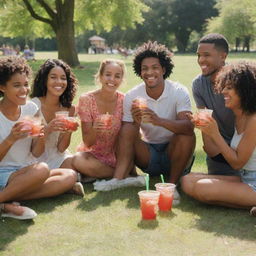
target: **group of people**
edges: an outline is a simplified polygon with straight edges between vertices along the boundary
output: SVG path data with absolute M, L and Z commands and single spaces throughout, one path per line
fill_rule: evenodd
M 226 39 L 221 34 L 210 34 L 203 37 L 198 44 L 198 63 L 203 73 L 193 81 L 192 89 L 197 108 L 213 109 L 213 116 L 206 119 L 204 123 L 199 125 L 192 114 L 191 103 L 188 90 L 181 84 L 168 80 L 173 68 L 172 53 L 163 45 L 153 42 L 148 42 L 139 47 L 135 53 L 133 64 L 134 72 L 144 81 L 123 95 L 118 89 L 125 79 L 126 71 L 124 63 L 119 60 L 111 59 L 103 60 L 95 77 L 96 82 L 100 85 L 99 89 L 81 95 L 77 106 L 72 105 L 78 82 L 68 65 L 61 60 L 49 59 L 40 68 L 35 77 L 30 95 L 29 79 L 31 71 L 25 60 L 17 57 L 0 58 L 0 205 L 3 217 L 22 219 L 34 218 L 37 214 L 31 209 L 20 205 L 15 201 L 55 196 L 66 192 L 84 195 L 83 186 L 80 181 L 98 179 L 93 184 L 96 190 L 105 191 L 127 186 L 145 186 L 144 176 L 137 176 L 136 167 L 153 176 L 163 174 L 166 181 L 176 184 L 180 182 L 182 190 L 187 194 L 203 202 L 241 208 L 251 208 L 252 215 L 256 213 L 256 139 L 254 135 L 256 120 L 256 64 L 247 62 L 224 64 L 229 51 Z M 68 129 L 60 119 L 54 115 L 59 111 L 68 111 L 70 117 L 78 115 L 81 122 L 82 141 L 77 149 L 77 153 L 71 155 L 68 150 L 73 130 Z M 194 127 L 201 130 L 204 150 L 207 155 L 208 174 L 190 172 L 195 157 L 194 152 L 196 142 Z M 42 119 L 42 128 L 38 137 L 30 137 L 29 128 L 23 122 L 25 116 L 36 116 Z M 101 117 L 105 114 L 111 115 L 110 130 Z M 140 107 L 140 98 L 146 99 L 146 106 Z M 174 201 L 179 202 L 179 192 L 175 190 Z

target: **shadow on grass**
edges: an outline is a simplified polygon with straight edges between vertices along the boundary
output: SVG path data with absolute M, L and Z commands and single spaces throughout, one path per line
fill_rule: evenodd
M 144 229 L 153 230 L 157 228 L 159 224 L 158 220 L 141 220 L 138 224 L 137 226 L 142 229 Z
M 213 233 L 217 236 L 221 236 L 223 235 L 241 239 L 242 240 L 255 240 L 256 236 L 256 218 L 249 215 L 249 210 L 237 209 L 223 207 L 211 205 L 204 204 L 197 201 L 189 197 L 183 193 L 181 193 L 181 203 L 176 208 L 181 210 L 185 212 L 191 212 L 194 216 L 194 220 L 191 228 L 196 228 L 203 231 Z
M 27 233 L 30 226 L 35 224 L 33 220 L 26 220 L 22 221 L 9 218 L 0 218 L 0 254 L 1 256 L 1 252 L 5 250 L 6 246 L 13 241 L 16 240 L 17 237 L 23 235 Z M 17 222 L 19 223 L 17 226 Z
M 21 221 L 10 218 L 0 218 L 0 256 L 2 251 L 4 251 L 8 244 L 15 240 L 18 237 L 26 234 L 30 226 L 35 224 L 33 220 L 25 220 Z M 20 202 L 23 206 L 27 206 L 31 208 L 36 211 L 39 216 L 41 212 L 42 213 L 46 213 L 54 211 L 56 207 L 59 207 L 63 205 L 68 204 L 76 200 L 81 200 L 81 197 L 71 194 L 62 194 L 62 195 L 50 198 L 39 199 Z
M 139 208 L 139 202 L 137 193 L 142 189 L 140 188 L 136 188 L 132 187 L 115 190 L 102 192 L 97 191 L 93 191 L 93 185 L 91 184 L 86 184 L 84 187 L 86 195 L 84 200 L 79 203 L 78 208 L 79 209 L 86 211 L 93 211 L 99 207 L 106 207 L 111 205 L 111 203 L 117 200 L 128 200 L 127 203 L 127 208 Z

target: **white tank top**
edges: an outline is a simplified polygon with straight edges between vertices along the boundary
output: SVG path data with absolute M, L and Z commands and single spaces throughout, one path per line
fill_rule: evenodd
M 247 163 L 243 166 L 243 169 L 251 171 L 255 171 L 256 169 L 256 149 L 255 147 L 254 151 L 253 151 L 251 156 Z M 238 135 L 236 128 L 233 136 L 233 137 L 231 141 L 231 145 L 230 143 L 231 148 L 236 149 L 237 149 L 237 147 L 243 135 L 243 133 L 239 134 Z
M 26 138 L 17 140 L 12 146 L 4 157 L 0 162 L 0 167 L 12 166 L 15 167 L 24 167 L 32 164 L 36 162 L 36 158 L 32 156 L 31 149 L 32 137 L 28 137 Z M 17 121 L 12 121 L 8 119 L 0 111 L 0 142 L 4 141 L 5 138 L 9 135 L 12 128 L 14 124 L 21 120 L 24 116 L 33 116 L 37 113 L 38 109 L 38 108 L 34 102 L 28 101 L 25 105 L 21 105 L 21 111 L 20 116 Z

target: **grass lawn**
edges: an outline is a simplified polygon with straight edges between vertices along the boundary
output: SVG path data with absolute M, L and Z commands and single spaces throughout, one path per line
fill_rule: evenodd
M 77 255 L 124 256 L 128 255 L 143 256 L 159 255 L 198 256 L 202 255 L 223 256 L 256 256 L 256 219 L 249 216 L 248 211 L 205 205 L 193 200 L 182 193 L 181 203 L 173 209 L 170 213 L 158 215 L 157 220 L 153 221 L 142 221 L 140 215 L 139 202 L 137 194 L 140 188 L 128 188 L 107 192 L 99 192 L 93 191 L 93 185 L 85 185 L 86 195 L 84 199 L 68 194 L 49 199 L 32 200 L 24 203 L 35 210 L 39 216 L 33 221 L 18 221 L 11 219 L 0 219 L 0 256 L 27 256 Z M 79 90 L 75 102 L 81 93 L 95 89 L 93 76 L 99 65 L 99 61 L 108 56 L 104 55 L 84 55 L 79 56 L 84 69 L 73 69 L 80 82 Z M 196 61 L 196 56 L 190 55 L 178 55 L 174 57 L 175 68 L 171 78 L 187 86 L 191 93 L 191 81 L 200 71 Z M 206 171 L 200 134 L 196 131 L 197 137 L 196 158 L 192 171 Z M 119 89 L 124 92 L 141 81 L 132 72 L 132 57 L 125 59 L 127 67 L 127 82 Z M 43 59 L 57 57 L 57 53 L 35 53 L 38 61 L 31 63 L 35 71 L 43 63 Z M 81 139 L 80 131 L 73 134 L 70 151 L 74 152 L 77 145 Z M 234 61 L 240 59 L 255 58 L 255 54 L 231 55 L 227 61 Z M 151 187 L 160 180 L 156 178 L 151 180 Z

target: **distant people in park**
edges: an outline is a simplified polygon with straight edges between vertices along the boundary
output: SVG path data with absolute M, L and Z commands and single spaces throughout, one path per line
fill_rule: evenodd
M 116 159 L 117 141 L 121 125 L 123 113 L 123 101 L 124 95 L 118 90 L 124 80 L 126 69 L 124 64 L 121 60 L 111 59 L 106 59 L 101 62 L 98 72 L 95 77 L 96 82 L 100 85 L 99 89 L 81 95 L 79 99 L 79 103 L 77 108 L 78 114 L 81 120 L 82 138 L 83 142 L 79 145 L 78 150 L 73 160 L 73 168 L 78 171 L 86 177 L 103 178 L 112 178 L 113 176 L 116 165 Z
M 44 152 L 44 135 L 42 129 L 37 137 L 30 137 L 31 128 L 24 119 L 28 116 L 32 117 L 38 115 L 38 107 L 32 101 L 27 101 L 27 97 L 30 91 L 29 82 L 29 77 L 31 73 L 31 69 L 23 58 L 15 57 L 4 57 L 0 59 L 0 154 L 0 209 L 2 217 L 10 217 L 18 219 L 33 219 L 37 214 L 30 208 L 21 206 L 17 203 L 12 203 L 15 201 L 41 198 L 55 196 L 71 189 L 75 182 L 75 176 L 72 170 L 63 173 L 55 170 L 49 171 L 47 164 L 37 161 L 36 157 L 38 157 Z
M 196 126 L 198 128 L 212 140 L 219 153 L 241 176 L 241 178 L 237 176 L 211 175 L 207 175 L 192 173 L 184 177 L 185 182 L 184 191 L 189 195 L 201 201 L 206 203 L 238 208 L 251 208 L 251 214 L 256 216 L 256 200 L 256 138 L 255 134 L 256 126 L 256 63 L 240 62 L 224 66 L 217 75 L 215 87 L 218 92 L 223 94 L 226 107 L 232 110 L 235 116 L 235 131 L 230 144 L 226 142 L 221 134 L 216 121 L 214 117 L 208 117 L 204 123 Z M 230 122 L 227 118 L 226 122 Z
M 30 49 L 28 45 L 25 45 L 23 53 L 22 57 L 23 56 L 26 60 L 30 61 L 28 60 L 35 60 L 35 54 L 34 49 Z
M 51 170 L 54 169 L 62 174 L 69 173 L 69 169 L 71 168 L 72 156 L 67 149 L 69 147 L 72 133 L 77 129 L 78 124 L 77 121 L 72 129 L 68 128 L 64 120 L 64 116 L 59 118 L 55 112 L 64 111 L 68 112 L 68 116 L 73 117 L 75 114 L 75 108 L 72 104 L 77 88 L 77 84 L 78 82 L 70 67 L 63 61 L 56 59 L 49 59 L 42 64 L 35 77 L 32 88 L 32 101 L 37 105 L 40 110 L 41 115 L 43 119 L 45 138 L 45 151 L 38 159 L 37 161 L 46 162 Z M 80 182 L 76 182 L 72 188 L 73 192 L 79 195 L 84 195 L 83 187 Z M 63 112 L 59 114 L 66 114 Z M 75 174 L 77 180 L 77 174 Z
M 198 59 L 198 63 L 201 69 L 202 73 L 195 78 L 192 85 L 193 96 L 198 109 L 204 108 L 213 109 L 213 115 L 219 127 L 220 133 L 227 143 L 230 144 L 234 131 L 234 115 L 231 109 L 226 108 L 224 98 L 222 94 L 216 94 L 214 90 L 214 81 L 219 70 L 225 65 L 225 61 L 229 51 L 228 43 L 225 37 L 220 34 L 208 34 L 200 39 L 199 42 L 197 51 Z M 206 133 L 202 133 L 203 143 L 203 148 L 207 155 L 206 161 L 209 174 L 220 175 L 239 175 L 239 173 L 231 167 L 229 163 L 225 160 L 212 140 Z
M 191 161 L 195 146 L 195 136 L 193 130 L 193 126 L 187 116 L 191 111 L 191 104 L 188 91 L 185 87 L 178 83 L 167 79 L 172 72 L 174 65 L 172 59 L 172 53 L 163 45 L 150 41 L 140 46 L 135 53 L 133 64 L 134 72 L 144 81 L 126 93 L 124 101 L 124 108 L 123 125 L 119 136 L 118 155 L 114 178 L 104 185 L 113 189 L 120 187 L 123 178 L 127 177 L 133 169 L 134 164 L 145 172 L 153 176 L 158 176 L 162 174 L 166 176 L 166 181 L 176 184 L 186 168 L 188 172 L 191 165 Z M 176 190 L 175 197 L 177 203 L 179 199 L 179 195 Z

